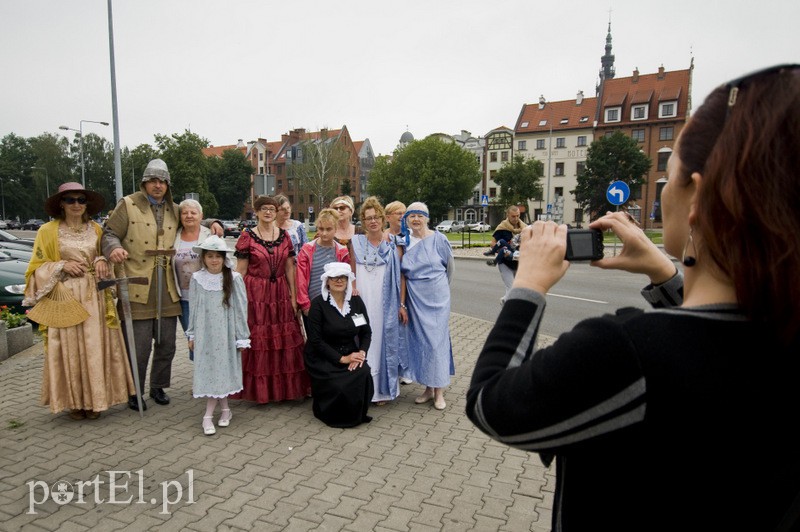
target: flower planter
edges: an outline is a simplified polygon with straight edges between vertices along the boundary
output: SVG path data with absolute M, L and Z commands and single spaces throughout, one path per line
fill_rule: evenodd
M 33 344 L 33 333 L 31 323 L 26 323 L 22 326 L 6 330 L 7 350 L 8 356 L 11 356 L 32 346 Z

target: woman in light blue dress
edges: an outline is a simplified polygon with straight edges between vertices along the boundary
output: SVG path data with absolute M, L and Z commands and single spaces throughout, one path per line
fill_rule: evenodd
M 455 374 L 449 328 L 450 302 L 450 289 L 449 285 L 453 267 L 453 256 L 449 242 L 445 236 L 428 228 L 429 212 L 425 203 L 417 202 L 410 204 L 404 216 L 404 223 L 410 231 L 407 238 L 406 250 L 402 258 L 401 269 L 406 279 L 408 320 L 407 333 L 407 345 L 410 378 L 426 386 L 425 392 L 414 401 L 419 405 L 433 400 L 435 409 L 442 410 L 447 406 L 442 391 L 450 382 L 450 376 Z

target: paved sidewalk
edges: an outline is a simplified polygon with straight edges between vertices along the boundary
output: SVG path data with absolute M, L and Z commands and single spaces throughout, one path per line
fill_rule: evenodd
M 41 343 L 0 363 L 0 530 L 270 530 L 426 531 L 443 530 L 549 530 L 555 480 L 553 471 L 543 467 L 537 456 L 500 445 L 476 430 L 464 413 L 465 395 L 472 368 L 492 323 L 453 313 L 450 323 L 457 373 L 445 395 L 449 407 L 443 412 L 413 402 L 422 389 L 419 385 L 402 386 L 401 395 L 393 404 L 369 409 L 374 421 L 353 429 L 331 429 L 312 417 L 311 400 L 263 405 L 231 401 L 234 416 L 229 428 L 219 428 L 214 436 L 203 436 L 200 424 L 205 401 L 191 398 L 192 370 L 185 344 L 180 346 L 173 365 L 172 404 L 160 407 L 150 399 L 143 419 L 124 405 L 114 407 L 96 420 L 72 421 L 65 413 L 54 415 L 39 403 L 43 357 Z

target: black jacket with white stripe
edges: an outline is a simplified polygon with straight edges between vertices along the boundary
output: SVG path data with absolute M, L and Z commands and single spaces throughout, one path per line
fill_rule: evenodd
M 767 334 L 761 325 L 746 320 L 734 307 L 720 306 L 689 309 L 661 309 L 646 313 L 632 308 L 582 322 L 548 348 L 532 351 L 546 300 L 540 293 L 513 288 L 478 359 L 468 394 L 467 415 L 481 430 L 502 443 L 540 453 L 546 463 L 555 454 L 557 461 L 557 480 L 552 525 L 554 530 L 772 530 L 781 521 L 800 487 L 800 442 L 795 425 L 800 407 L 800 345 L 788 350 Z M 642 293 L 657 307 L 680 301 L 681 278 Z

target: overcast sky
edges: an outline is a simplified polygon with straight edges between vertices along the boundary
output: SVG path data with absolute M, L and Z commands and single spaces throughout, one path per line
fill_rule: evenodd
M 654 2 L 643 0 L 579 1 L 487 0 L 358 0 L 286 2 L 263 0 L 113 0 L 114 31 L 121 146 L 153 142 L 154 133 L 171 134 L 189 129 L 219 146 L 263 137 L 272 142 L 291 129 L 348 128 L 354 140 L 369 138 L 376 153 L 391 153 L 406 128 L 418 139 L 435 132 L 456 133 L 464 129 L 481 136 L 499 125 L 513 127 L 523 103 L 536 103 L 541 93 L 550 101 L 573 99 L 578 89 L 593 97 L 610 12 L 617 77 L 628 76 L 636 66 L 642 74 L 655 72 L 661 64 L 668 70 L 686 69 L 695 57 L 692 95 L 695 109 L 714 86 L 756 68 L 781 62 L 800 62 L 800 0 L 677 0 Z M 107 0 L 0 0 L 0 138 L 11 132 L 28 137 L 47 132 L 60 133 L 59 124 L 78 129 L 80 120 L 112 121 Z M 84 130 L 113 139 L 112 127 L 84 123 Z

